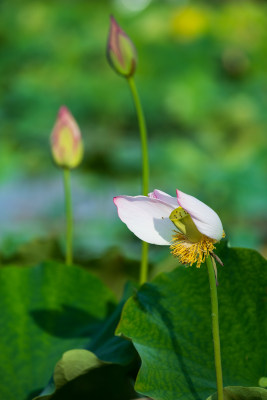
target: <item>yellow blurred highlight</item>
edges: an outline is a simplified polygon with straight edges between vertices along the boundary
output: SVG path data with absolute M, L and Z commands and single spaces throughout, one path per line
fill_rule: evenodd
M 178 39 L 189 41 L 196 39 L 201 36 L 206 32 L 209 25 L 209 17 L 208 13 L 204 10 L 193 6 L 188 6 L 183 8 L 176 11 L 171 20 L 170 27 L 171 31 L 171 35 Z

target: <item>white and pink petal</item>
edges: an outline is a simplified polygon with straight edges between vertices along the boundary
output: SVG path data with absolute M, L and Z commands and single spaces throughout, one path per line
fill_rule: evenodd
M 174 207 L 157 199 L 144 196 L 118 196 L 114 198 L 114 203 L 117 207 L 119 217 L 136 236 L 142 240 L 149 243 L 159 245 L 170 245 L 174 227 L 172 222 L 170 221 L 169 216 L 174 208 Z
M 177 197 L 173 197 L 166 193 L 160 190 L 155 189 L 155 190 L 147 195 L 151 198 L 154 198 L 159 200 L 163 202 L 168 204 L 173 207 L 173 209 L 177 208 L 179 206 L 177 201 Z
M 222 223 L 217 213 L 208 206 L 199 200 L 194 197 L 190 195 L 186 194 L 179 190 L 177 190 L 177 200 L 179 205 L 185 210 L 189 213 L 197 228 L 200 232 L 208 237 L 216 240 L 220 240 L 223 235 L 223 228 Z

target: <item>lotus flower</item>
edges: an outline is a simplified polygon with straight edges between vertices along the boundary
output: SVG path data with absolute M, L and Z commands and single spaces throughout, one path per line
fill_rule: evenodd
M 72 115 L 66 107 L 62 106 L 59 111 L 58 116 L 51 135 L 51 145 L 53 157 L 56 164 L 64 168 L 73 168 L 77 167 L 80 163 L 82 159 L 83 155 L 83 148 L 82 139 L 81 135 L 80 130 L 75 120 Z
M 124 32 L 116 21 L 114 17 L 111 16 L 110 21 L 110 28 L 107 46 L 107 57 L 110 64 L 113 69 L 119 74 L 126 77 L 129 77 L 133 75 L 135 71 L 137 63 L 137 55 L 135 47 L 133 43 L 126 33 Z
M 178 258 L 181 263 L 191 265 L 197 263 L 198 268 L 205 260 L 206 256 L 213 254 L 214 244 L 219 241 L 224 237 L 224 233 L 221 221 L 216 212 L 199 200 L 192 196 L 177 190 L 177 197 L 173 197 L 159 190 L 155 190 L 147 196 L 118 196 L 114 198 L 114 202 L 117 207 L 119 217 L 136 236 L 142 240 L 152 244 L 161 245 L 169 245 L 173 255 Z

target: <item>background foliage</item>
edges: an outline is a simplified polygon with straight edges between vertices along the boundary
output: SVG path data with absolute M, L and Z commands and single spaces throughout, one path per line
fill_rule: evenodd
M 230 244 L 257 248 L 266 254 L 266 127 L 267 123 L 266 72 L 266 3 L 259 1 L 242 1 L 242 13 L 239 2 L 159 1 L 140 0 L 133 2 L 128 0 L 100 1 L 12 1 L 2 0 L 0 7 L 1 24 L 0 33 L 0 110 L 1 132 L 0 161 L 0 208 L 2 253 L 9 256 L 22 244 L 37 236 L 46 240 L 49 236 L 57 239 L 61 237 L 64 224 L 62 209 L 63 194 L 60 171 L 54 168 L 51 158 L 48 140 L 59 106 L 66 103 L 81 126 L 86 148 L 86 156 L 81 168 L 73 174 L 74 199 L 76 223 L 75 248 L 81 262 L 104 254 L 119 243 L 125 255 L 137 258 L 139 244 L 118 219 L 112 200 L 113 195 L 122 194 L 136 195 L 140 193 L 140 147 L 135 113 L 129 91 L 123 79 L 115 75 L 106 62 L 105 50 L 110 14 L 114 14 L 136 44 L 139 56 L 137 80 L 148 122 L 151 169 L 151 189 L 158 188 L 174 194 L 177 187 L 200 198 L 214 208 L 221 215 Z M 151 249 L 152 261 L 166 256 L 166 249 Z

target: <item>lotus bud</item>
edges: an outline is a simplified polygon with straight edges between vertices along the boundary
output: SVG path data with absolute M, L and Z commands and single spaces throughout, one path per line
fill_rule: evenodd
M 52 152 L 55 163 L 61 167 L 70 169 L 78 166 L 81 162 L 83 155 L 83 145 L 80 130 L 75 120 L 72 115 L 66 107 L 62 106 L 59 111 L 58 116 L 51 135 L 51 144 Z
M 137 55 L 136 50 L 134 45 L 130 39 L 127 35 L 121 28 L 116 21 L 113 16 L 111 16 L 110 23 L 110 28 L 107 46 L 107 57 L 110 64 L 113 69 L 119 74 L 126 77 L 131 77 L 134 73 L 136 68 L 137 62 Z

